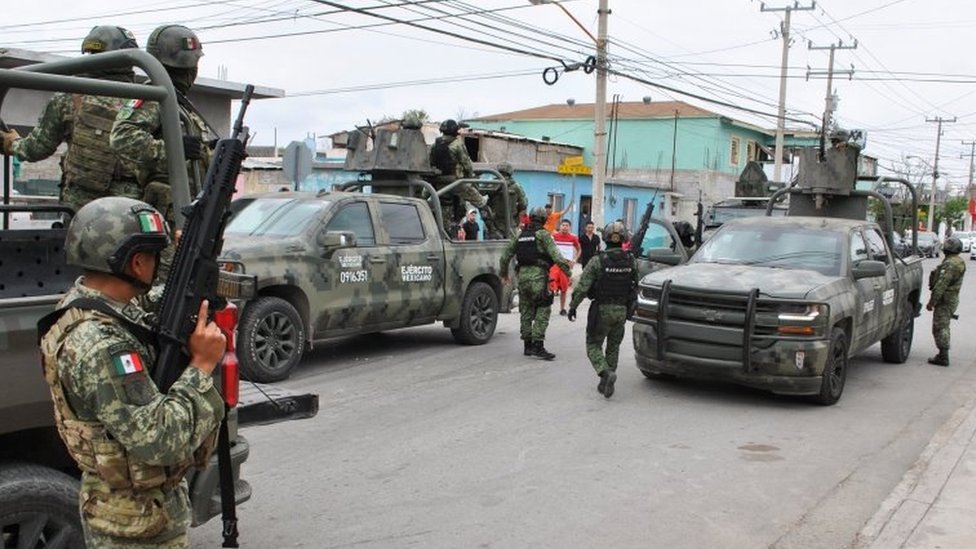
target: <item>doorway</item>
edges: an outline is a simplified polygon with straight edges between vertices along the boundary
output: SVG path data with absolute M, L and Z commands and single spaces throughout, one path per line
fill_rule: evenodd
M 581 235 L 584 233 L 586 223 L 591 220 L 592 196 L 590 195 L 580 195 L 580 203 L 577 227 L 577 233 Z

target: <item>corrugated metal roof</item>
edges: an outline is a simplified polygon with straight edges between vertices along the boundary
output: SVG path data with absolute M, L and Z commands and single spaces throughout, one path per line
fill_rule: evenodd
M 577 104 L 572 105 L 566 104 L 553 104 L 517 111 L 479 117 L 471 120 L 478 121 L 540 120 L 593 120 L 595 113 L 595 103 Z M 674 116 L 677 109 L 679 117 L 719 117 L 719 114 L 696 107 L 680 101 L 664 101 L 660 102 L 622 102 L 618 104 L 618 119 L 636 119 L 669 118 Z M 607 104 L 607 116 L 611 114 L 612 104 Z

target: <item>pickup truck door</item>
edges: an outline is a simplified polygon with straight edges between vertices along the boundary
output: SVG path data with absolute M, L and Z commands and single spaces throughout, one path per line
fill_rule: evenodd
M 323 260 L 322 270 L 325 283 L 328 287 L 317 294 L 326 298 L 319 303 L 311 302 L 312 315 L 317 313 L 316 332 L 331 335 L 338 335 L 345 331 L 354 331 L 378 323 L 381 318 L 378 308 L 385 296 L 379 295 L 374 286 L 384 280 L 388 266 L 388 251 L 378 245 L 374 222 L 367 200 L 354 200 L 337 204 L 321 231 L 352 232 L 356 238 L 356 246 L 338 250 Z
M 877 337 L 881 338 L 891 333 L 895 328 L 898 317 L 898 307 L 903 305 L 898 302 L 899 290 L 899 282 L 893 256 L 889 251 L 885 239 L 877 228 L 869 228 L 864 231 L 871 259 L 885 263 L 886 267 L 886 276 L 870 279 L 875 283 L 876 297 L 876 306 L 878 310 L 878 328 Z
M 408 325 L 428 321 L 434 318 L 441 309 L 444 298 L 444 252 L 442 242 L 434 232 L 435 222 L 428 210 L 421 211 L 415 203 L 402 202 L 380 199 L 378 203 L 380 224 L 387 240 L 394 272 L 388 278 L 386 306 L 382 312 L 385 320 L 398 325 Z
M 642 277 L 652 272 L 672 266 L 668 264 L 653 260 L 652 256 L 662 253 L 671 256 L 681 264 L 686 263 L 690 255 L 681 242 L 679 237 L 672 224 L 665 220 L 650 218 L 648 222 L 642 241 L 633 245 L 640 244 L 640 254 L 637 259 L 639 276 Z M 635 233 L 640 234 L 642 227 Z
M 876 341 L 876 336 L 879 330 L 880 293 L 877 287 L 882 281 L 872 278 L 865 278 L 858 280 L 853 280 L 853 276 L 849 273 L 856 291 L 855 302 L 855 308 L 853 312 L 853 327 L 850 348 L 856 352 Z M 857 229 L 850 234 L 850 270 L 861 262 L 871 258 L 868 246 L 861 231 Z

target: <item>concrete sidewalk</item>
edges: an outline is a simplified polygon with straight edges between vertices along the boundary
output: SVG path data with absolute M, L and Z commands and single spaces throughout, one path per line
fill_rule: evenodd
M 856 537 L 852 545 L 856 549 L 892 549 L 896 548 L 917 549 L 955 549 L 976 548 L 976 420 L 976 397 L 956 411 L 934 436 L 919 458 Z

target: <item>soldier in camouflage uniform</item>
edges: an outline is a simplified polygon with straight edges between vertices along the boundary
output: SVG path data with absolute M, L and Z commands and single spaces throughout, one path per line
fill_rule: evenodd
M 35 162 L 50 157 L 63 141 L 69 144 L 61 163 L 63 171 L 60 196 L 61 202 L 76 211 L 94 199 L 107 196 L 141 197 L 143 192 L 134 172 L 117 159 L 110 147 L 109 140 L 112 125 L 125 100 L 120 98 L 76 94 L 58 93 L 49 101 L 32 132 L 22 139 L 13 129 L 3 133 L 3 152 L 25 161 Z M 138 47 L 132 33 L 122 27 L 110 26 L 95 26 L 83 41 L 82 52 L 91 54 Z M 107 70 L 85 76 L 123 82 L 133 82 L 134 74 L 131 68 Z
M 504 198 L 501 192 L 495 193 L 489 196 L 488 205 L 494 216 L 485 220 L 490 239 L 504 239 L 509 237 L 509 229 L 518 229 L 520 216 L 527 208 L 527 198 L 523 189 L 512 177 L 513 170 L 511 164 L 506 161 L 497 165 L 497 171 L 506 178 L 509 196 L 508 200 L 511 216 L 507 218 L 504 206 Z
M 624 336 L 626 320 L 630 317 L 635 303 L 638 280 L 638 273 L 635 258 L 621 247 L 630 239 L 623 223 L 615 222 L 606 226 L 603 233 L 607 249 L 589 261 L 573 294 L 568 315 L 569 321 L 575 321 L 578 306 L 586 296 L 592 300 L 587 318 L 586 335 L 586 351 L 593 367 L 600 379 L 597 390 L 607 398 L 613 395 L 619 356 L 619 348 Z
M 534 208 L 530 214 L 530 223 L 513 238 L 503 252 L 500 262 L 500 274 L 504 283 L 508 284 L 509 280 L 508 274 L 509 264 L 514 255 L 517 262 L 521 338 L 524 342 L 524 356 L 534 356 L 548 360 L 555 358 L 554 354 L 545 349 L 544 344 L 545 335 L 550 319 L 553 296 L 549 291 L 549 269 L 555 263 L 567 276 L 571 275 L 570 267 L 558 249 L 550 233 L 543 228 L 546 216 L 544 208 Z
M 441 175 L 434 177 L 432 181 L 435 190 L 439 190 L 458 179 L 475 177 L 473 165 L 463 141 L 459 136 L 460 125 L 454 120 L 448 119 L 441 124 L 440 129 L 442 136 L 438 137 L 430 150 L 429 157 L 431 166 L 438 169 Z M 491 219 L 492 212 L 487 203 L 487 198 L 481 194 L 468 182 L 455 187 L 448 196 L 441 198 L 445 229 L 451 234 L 451 226 L 456 225 L 467 211 L 463 202 L 467 202 L 480 211 L 482 219 Z
M 193 31 L 181 25 L 166 25 L 154 29 L 147 44 L 147 51 L 159 60 L 169 75 L 177 92 L 183 133 L 183 143 L 190 183 L 191 196 L 199 192 L 209 165 L 210 150 L 206 145 L 217 137 L 193 107 L 186 96 L 197 76 L 197 65 L 203 54 L 201 44 Z M 120 110 L 111 133 L 111 146 L 116 155 L 132 167 L 145 187 L 144 200 L 163 213 L 171 224 L 174 220 L 165 149 L 163 140 L 159 104 L 151 101 L 131 100 Z
M 945 257 L 942 263 L 930 273 L 929 286 L 931 292 L 930 299 L 926 306 L 927 310 L 933 311 L 933 334 L 938 350 L 938 354 L 927 361 L 932 364 L 949 367 L 950 329 L 950 323 L 959 303 L 959 294 L 966 269 L 965 261 L 959 255 L 962 250 L 962 243 L 957 237 L 948 237 L 946 241 L 943 250 Z
M 161 394 L 149 376 L 156 352 L 146 313 L 135 300 L 150 289 L 161 251 L 169 242 L 160 214 L 144 202 L 114 197 L 95 200 L 81 209 L 70 223 L 65 246 L 68 264 L 82 268 L 84 272 L 53 313 L 39 323 L 44 373 L 52 394 L 56 426 L 68 450 L 81 469 L 80 512 L 88 548 L 186 547 L 190 514 L 185 473 L 192 467 L 207 463 L 225 407 L 210 375 L 225 351 L 225 338 L 216 324 L 207 322 L 207 302 L 200 307 L 197 326 L 187 343 L 191 363 L 166 394 Z

